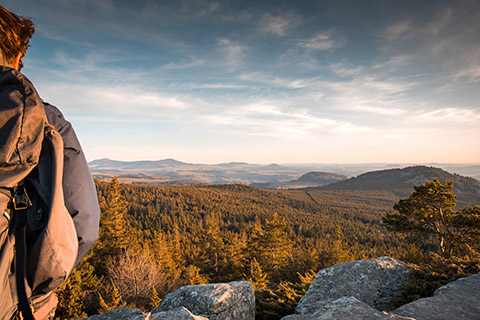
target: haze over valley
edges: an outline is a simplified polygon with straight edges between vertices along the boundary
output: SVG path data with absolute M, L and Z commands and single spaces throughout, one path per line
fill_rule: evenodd
M 452 173 L 480 180 L 480 164 L 428 164 L 421 166 L 406 164 L 273 164 L 264 165 L 241 162 L 234 162 L 214 164 L 199 164 L 187 163 L 172 159 L 153 161 L 120 161 L 108 159 L 99 159 L 88 163 L 94 177 L 100 180 L 109 180 L 116 175 L 121 182 L 141 184 L 172 185 L 201 184 L 242 184 L 271 189 L 288 189 L 323 186 L 353 178 L 368 172 L 381 171 L 395 175 L 400 172 L 405 175 L 406 170 L 398 170 L 407 167 L 418 167 L 422 169 L 409 174 L 410 182 L 405 184 L 409 187 L 421 183 L 436 176 L 442 181 L 447 177 L 451 179 L 456 177 Z M 388 180 L 390 176 L 384 176 L 383 179 Z M 432 168 L 439 168 L 433 171 Z M 349 185 L 344 183 L 339 185 Z

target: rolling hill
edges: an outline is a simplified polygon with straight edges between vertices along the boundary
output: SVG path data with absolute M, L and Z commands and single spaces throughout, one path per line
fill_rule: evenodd
M 318 188 L 322 190 L 361 190 L 359 191 L 376 190 L 389 191 L 400 197 L 405 197 L 413 190 L 413 186 L 421 184 L 428 180 L 432 180 L 438 178 L 443 184 L 446 179 L 452 181 L 454 186 L 453 191 L 457 196 L 457 205 L 461 207 L 466 206 L 472 206 L 480 204 L 480 182 L 472 178 L 450 173 L 439 168 L 423 166 L 413 166 L 400 169 L 390 169 L 370 172 L 342 181 Z

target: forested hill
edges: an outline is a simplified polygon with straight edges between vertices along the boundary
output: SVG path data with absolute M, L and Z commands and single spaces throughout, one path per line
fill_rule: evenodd
M 159 186 L 122 184 L 115 177 L 112 182 L 96 181 L 100 204 L 102 211 L 99 240 L 88 256 L 76 269 L 59 294 L 58 316 L 63 319 L 75 319 L 113 309 L 125 304 L 145 310 L 168 293 L 184 285 L 248 280 L 252 282 L 256 291 L 256 320 L 275 320 L 291 313 L 318 270 L 340 262 L 388 255 L 401 260 L 414 261 L 422 256 L 423 247 L 418 248 L 402 241 L 382 223 L 382 218 L 400 198 L 388 190 L 328 190 L 314 189 L 292 190 L 266 190 L 244 185 Z
M 246 239 L 255 226 L 257 220 L 263 224 L 277 214 L 281 220 L 285 220 L 288 238 L 299 247 L 312 249 L 324 247 L 340 232 L 344 243 L 356 257 L 375 256 L 379 254 L 387 254 L 389 247 L 398 245 L 398 239 L 379 224 L 384 213 L 391 209 L 397 198 L 389 192 L 362 193 L 346 191 L 332 191 L 311 192 L 288 190 L 266 190 L 244 185 L 156 186 L 121 184 L 121 192 L 126 200 L 128 208 L 128 219 L 134 228 L 146 231 L 144 235 L 156 231 L 172 233 L 179 229 L 188 238 L 188 242 L 204 234 L 207 222 L 215 221 L 227 242 L 236 239 Z M 190 261 L 196 261 L 196 253 L 186 250 L 186 258 Z M 103 191 L 109 184 L 97 181 L 98 190 Z
M 413 166 L 400 169 L 392 169 L 369 172 L 350 179 L 318 188 L 322 190 L 380 190 L 392 192 L 400 197 L 405 197 L 413 190 L 413 186 L 422 184 L 429 180 L 433 180 L 437 177 L 442 184 L 445 180 L 449 180 L 453 182 L 453 193 L 457 195 L 457 206 L 460 207 L 479 205 L 480 201 L 480 182 L 472 178 L 450 173 L 439 168 L 423 166 Z

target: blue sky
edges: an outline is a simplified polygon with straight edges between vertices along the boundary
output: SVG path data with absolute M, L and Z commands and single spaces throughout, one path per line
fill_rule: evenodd
M 75 128 L 89 160 L 106 157 L 121 160 L 159 159 L 170 158 L 188 162 L 209 163 L 240 161 L 255 163 L 377 163 L 480 162 L 480 2 L 475 0 L 437 1 L 219 1 L 189 0 L 167 1 L 59 0 L 2 0 L 1 4 L 18 14 L 31 17 L 36 25 L 36 31 L 25 59 L 24 73 L 33 81 L 43 99 L 59 107 Z

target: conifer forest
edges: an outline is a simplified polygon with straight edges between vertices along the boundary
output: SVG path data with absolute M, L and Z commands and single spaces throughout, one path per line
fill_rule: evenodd
M 95 181 L 102 213 L 99 238 L 96 244 L 57 293 L 60 303 L 57 312 L 57 319 L 76 319 L 103 312 L 126 305 L 146 311 L 153 310 L 166 294 L 184 285 L 247 280 L 253 284 L 256 297 L 256 319 L 280 319 L 283 315 L 291 314 L 319 270 L 337 263 L 361 259 L 388 256 L 407 262 L 419 263 L 427 261 L 428 254 L 435 245 L 432 241 L 416 242 L 410 241 L 387 226 L 383 219 L 399 199 L 397 195 L 384 191 L 302 189 L 298 190 L 265 190 L 243 185 L 218 185 L 162 186 L 120 184 L 114 177 L 111 182 Z M 464 272 L 480 270 L 479 256 L 463 254 L 453 277 L 450 269 L 436 274 L 437 278 L 429 284 L 445 281 Z M 421 281 L 411 285 L 404 298 L 418 297 Z M 430 266 L 419 273 L 419 279 L 435 273 Z

